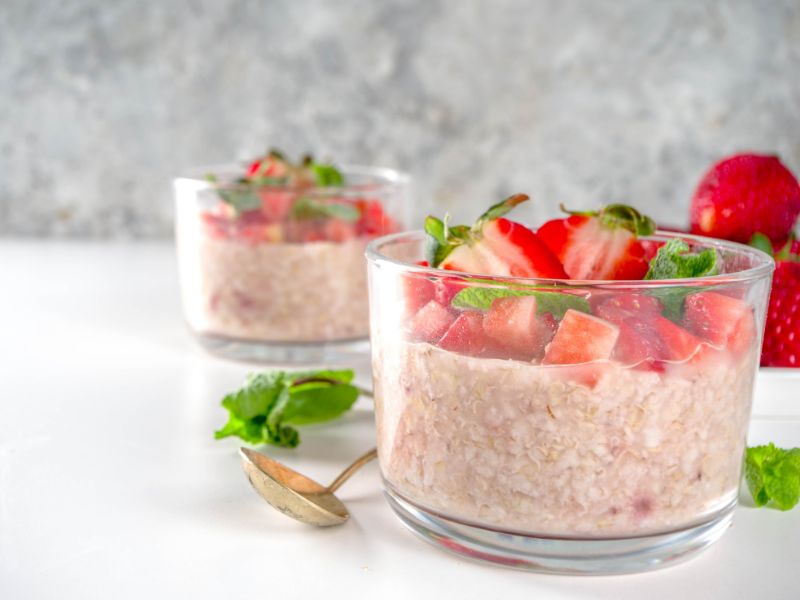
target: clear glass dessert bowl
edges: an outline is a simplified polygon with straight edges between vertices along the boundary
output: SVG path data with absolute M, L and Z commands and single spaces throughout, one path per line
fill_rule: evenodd
M 391 169 L 354 166 L 341 168 L 344 185 L 276 185 L 268 176 L 269 185 L 257 185 L 238 177 L 240 165 L 199 168 L 175 181 L 176 242 L 184 315 L 191 332 L 208 351 L 228 358 L 269 363 L 313 363 L 338 362 L 368 350 L 368 309 L 365 246 L 375 237 L 402 230 L 407 220 L 409 177 Z
M 695 251 L 714 249 L 720 269 L 717 275 L 688 279 L 628 281 L 587 281 L 493 277 L 423 267 L 425 236 L 421 231 L 384 236 L 368 245 L 372 355 L 379 463 L 388 502 L 406 526 L 430 542 L 467 557 L 520 568 L 561 573 L 606 574 L 642 571 L 676 563 L 718 540 L 730 524 L 737 499 L 773 262 L 767 255 L 745 245 L 661 232 L 643 239 L 658 245 L 679 236 Z

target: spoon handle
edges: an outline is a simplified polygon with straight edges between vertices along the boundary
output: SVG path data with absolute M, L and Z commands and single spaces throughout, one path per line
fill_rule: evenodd
M 332 482 L 328 488 L 330 492 L 334 492 L 359 469 L 366 464 L 377 457 L 377 449 L 374 448 L 369 451 L 357 459 L 349 466 Z

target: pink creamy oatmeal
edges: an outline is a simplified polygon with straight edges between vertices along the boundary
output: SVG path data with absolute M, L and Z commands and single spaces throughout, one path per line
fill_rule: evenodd
M 320 341 L 353 339 L 368 336 L 368 309 L 364 252 L 367 238 L 356 238 L 342 242 L 318 241 L 299 244 L 287 243 L 271 243 L 253 244 L 241 240 L 203 236 L 181 253 L 185 311 L 191 327 L 202 333 L 247 340 L 290 341 Z
M 400 341 L 381 347 L 374 357 L 379 454 L 383 477 L 404 498 L 450 517 L 479 524 L 545 535 L 617 536 L 676 529 L 697 522 L 728 506 L 736 497 L 751 401 L 755 353 L 734 360 L 726 352 L 700 369 L 685 365 L 670 366 L 664 372 L 627 368 L 612 362 L 606 363 L 594 388 L 577 382 L 560 368 L 510 360 L 478 358 L 443 350 L 430 344 Z

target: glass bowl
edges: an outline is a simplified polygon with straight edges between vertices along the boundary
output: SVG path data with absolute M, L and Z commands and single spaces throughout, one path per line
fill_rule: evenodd
M 208 351 L 228 358 L 267 363 L 314 363 L 337 362 L 368 349 L 368 304 L 364 248 L 372 238 L 404 229 L 408 211 L 408 175 L 389 169 L 353 166 L 343 168 L 346 186 L 301 188 L 270 186 L 255 189 L 235 183 L 242 169 L 234 165 L 196 169 L 188 176 L 175 179 L 176 239 L 181 291 L 185 318 L 190 330 Z M 213 173 L 217 181 L 209 182 L 207 174 Z
M 677 236 L 696 250 L 715 249 L 721 274 L 695 279 L 644 281 L 583 281 L 509 278 L 467 274 L 418 266 L 425 254 L 422 231 L 386 236 L 368 245 L 372 356 L 379 462 L 388 503 L 407 526 L 428 541 L 465 556 L 519 568 L 562 573 L 607 574 L 642 571 L 677 562 L 717 540 L 729 526 L 736 505 L 773 263 L 767 255 L 745 245 L 661 232 L 644 239 L 655 247 Z

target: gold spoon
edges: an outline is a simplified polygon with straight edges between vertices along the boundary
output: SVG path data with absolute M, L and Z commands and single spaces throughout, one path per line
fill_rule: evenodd
M 377 456 L 377 450 L 373 449 L 357 459 L 349 466 L 326 488 L 309 478 L 258 452 L 242 447 L 240 451 L 243 468 L 256 492 L 271 505 L 284 514 L 301 522 L 322 527 L 343 524 L 350 516 L 344 505 L 333 493 L 359 469 Z

